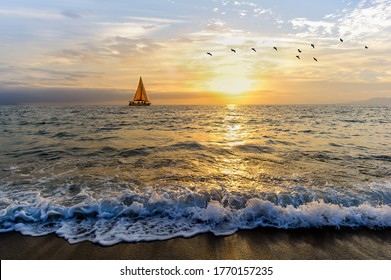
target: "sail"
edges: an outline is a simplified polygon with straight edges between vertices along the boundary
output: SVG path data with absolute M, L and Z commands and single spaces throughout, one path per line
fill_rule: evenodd
M 142 101 L 149 102 L 144 85 L 141 76 L 140 78 L 137 90 L 134 97 L 133 101 Z

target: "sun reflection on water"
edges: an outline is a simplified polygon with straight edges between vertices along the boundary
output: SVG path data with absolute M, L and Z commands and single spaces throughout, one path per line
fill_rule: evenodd
M 245 128 L 243 124 L 244 117 L 240 111 L 237 105 L 233 104 L 229 104 L 226 108 L 223 130 L 224 131 L 223 138 L 225 144 L 229 149 L 233 149 L 237 147 L 245 144 L 246 133 Z M 232 154 L 225 157 L 222 162 L 221 170 L 222 174 L 226 175 L 233 176 L 232 178 L 227 180 L 230 182 L 231 187 L 235 187 L 240 181 L 236 179 L 234 180 L 235 177 L 241 177 L 245 175 L 245 166 L 241 158 L 236 155 Z
M 245 143 L 245 137 L 247 133 L 245 131 L 243 125 L 243 117 L 240 112 L 239 112 L 236 104 L 231 104 L 227 105 L 227 112 L 224 120 L 225 128 L 226 134 L 225 132 L 224 139 L 225 141 L 229 147 L 233 147 L 237 146 L 242 145 Z

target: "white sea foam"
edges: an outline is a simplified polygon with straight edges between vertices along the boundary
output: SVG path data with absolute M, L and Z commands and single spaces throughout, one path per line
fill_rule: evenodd
M 168 239 L 181 236 L 188 237 L 205 232 L 211 232 L 217 235 L 229 235 L 240 229 L 249 229 L 257 227 L 272 227 L 285 229 L 331 227 L 351 227 L 384 228 L 391 227 L 391 207 L 387 205 L 372 205 L 365 203 L 354 206 L 346 206 L 318 201 L 313 201 L 297 206 L 289 205 L 285 206 L 277 205 L 270 201 L 258 198 L 252 198 L 248 200 L 243 208 L 237 209 L 229 205 L 223 206 L 222 201 L 210 200 L 205 207 L 184 205 L 176 202 L 165 193 L 161 194 L 154 192 L 145 197 L 145 203 L 135 201 L 127 206 L 118 199 L 93 200 L 90 196 L 85 202 L 69 207 L 54 204 L 42 197 L 36 197 L 34 204 L 19 205 L 14 203 L 9 203 L 7 207 L 0 212 L 0 232 L 11 231 L 15 230 L 27 235 L 45 235 L 53 232 L 73 243 L 87 240 L 105 245 L 111 245 L 123 241 L 132 242 Z

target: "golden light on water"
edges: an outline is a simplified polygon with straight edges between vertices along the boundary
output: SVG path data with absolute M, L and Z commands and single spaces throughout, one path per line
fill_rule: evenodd
M 224 126 L 224 132 L 223 137 L 225 145 L 230 148 L 234 149 L 239 146 L 246 144 L 246 139 L 248 135 L 247 127 L 244 123 L 244 117 L 236 104 L 228 104 L 225 109 Z M 221 171 L 222 174 L 230 176 L 229 183 L 230 187 L 236 189 L 240 188 L 242 184 L 241 178 L 246 177 L 247 171 L 247 167 L 245 163 L 242 159 L 237 157 L 233 155 L 228 155 L 222 160 Z
M 237 105 L 235 104 L 228 104 L 227 107 L 228 110 L 231 111 L 236 110 L 237 109 Z
M 227 145 L 232 147 L 235 146 L 242 145 L 244 144 L 244 140 L 247 134 L 244 129 L 241 122 L 242 118 L 238 112 L 237 109 L 237 105 L 233 104 L 229 104 L 228 106 L 227 104 L 227 114 L 224 121 L 226 125 L 225 128 L 226 131 L 224 139 L 226 141 Z
M 230 125 L 226 127 L 227 131 L 225 139 L 227 142 L 228 146 L 236 146 L 244 144 L 244 142 L 242 130 L 242 126 L 240 124 L 236 124 L 234 125 Z

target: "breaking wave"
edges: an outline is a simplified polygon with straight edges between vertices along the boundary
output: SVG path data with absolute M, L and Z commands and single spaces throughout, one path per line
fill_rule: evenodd
M 322 200 L 316 200 L 307 195 L 292 195 L 274 201 L 267 199 L 267 195 L 247 198 L 243 195 L 226 194 L 219 200 L 209 193 L 200 194 L 195 192 L 181 190 L 174 195 L 170 193 L 159 193 L 155 191 L 145 194 L 128 193 L 115 198 L 107 199 L 95 199 L 87 194 L 82 192 L 72 198 L 56 203 L 43 197 L 38 192 L 24 193 L 24 203 L 17 203 L 9 199 L 1 198 L 0 205 L 4 207 L 0 212 L 0 232 L 18 231 L 26 235 L 38 236 L 54 233 L 66 239 L 71 243 L 75 243 L 87 240 L 96 243 L 107 246 L 122 242 L 131 242 L 163 240 L 179 237 L 191 237 L 201 233 L 210 232 L 219 236 L 232 234 L 241 229 L 252 229 L 258 227 L 273 227 L 283 229 L 334 227 L 363 227 L 372 229 L 391 227 L 390 193 L 380 194 L 383 199 L 388 196 L 386 203 L 371 203 L 354 198 L 349 199 L 334 196 L 333 203 Z M 374 197 L 376 190 L 367 195 Z

